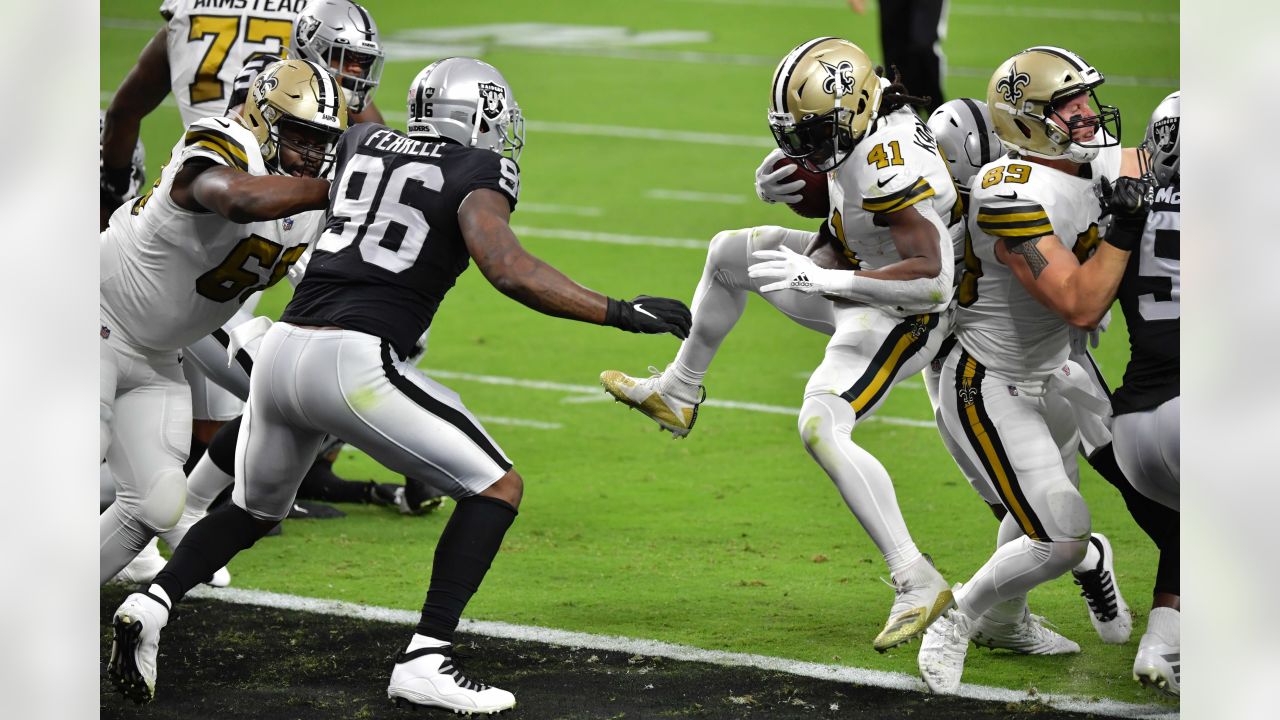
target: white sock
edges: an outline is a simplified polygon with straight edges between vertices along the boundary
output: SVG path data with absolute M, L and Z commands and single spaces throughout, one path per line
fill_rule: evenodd
M 1084 558 L 1073 570 L 1074 573 L 1082 573 L 1096 570 L 1101 559 L 1101 554 L 1096 544 L 1090 541 Z
M 424 648 L 442 647 L 451 643 L 421 634 L 415 633 L 412 638 L 405 652 L 410 652 L 417 649 Z
M 663 373 L 659 386 L 660 391 L 691 401 L 696 401 L 699 387 L 705 374 L 705 368 L 701 371 L 691 370 L 678 360 L 671 363 Z
M 167 610 L 171 609 L 174 604 L 162 587 L 157 584 L 153 583 L 148 588 L 147 592 L 162 600 L 162 602 Z
M 1180 645 L 1180 611 L 1167 607 L 1156 607 L 1151 609 L 1145 634 L 1158 636 L 1164 643 L 1176 646 Z
M 1012 598 L 998 602 L 983 614 L 983 617 L 998 622 L 1010 624 L 1021 622 L 1027 611 L 1027 599 L 1025 594 L 1020 594 Z M 1025 535 L 1012 513 L 1008 513 L 1002 518 L 997 535 L 996 548 Z

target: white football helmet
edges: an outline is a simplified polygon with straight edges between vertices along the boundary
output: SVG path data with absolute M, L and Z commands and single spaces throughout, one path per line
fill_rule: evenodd
M 361 6 L 349 0 L 312 0 L 295 20 L 292 48 L 298 56 L 330 69 L 341 86 L 350 112 L 361 112 L 371 101 L 375 90 L 380 81 L 385 55 L 380 45 L 377 27 L 369 13 Z
M 986 102 L 967 98 L 959 98 L 945 103 L 937 108 L 929 118 L 928 125 L 947 160 L 953 177 L 961 188 L 967 189 L 973 176 L 985 165 L 995 160 L 1004 153 L 1004 147 L 994 129 Z
M 517 160 L 524 145 L 524 121 L 509 84 L 497 69 L 485 62 L 473 58 L 453 57 L 437 61 L 420 71 L 409 89 L 407 133 L 410 137 L 447 138 L 468 147 L 480 147 Z
M 1175 91 L 1169 95 L 1157 106 L 1150 119 L 1138 156 L 1142 175 L 1148 177 L 1158 186 L 1165 186 L 1179 178 L 1180 152 L 1180 91 Z

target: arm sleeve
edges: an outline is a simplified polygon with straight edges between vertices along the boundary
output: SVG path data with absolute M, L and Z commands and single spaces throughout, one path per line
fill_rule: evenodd
M 1030 202 L 995 206 L 984 206 L 977 209 L 976 221 L 980 229 L 990 235 L 1012 241 L 1025 241 L 1056 233 L 1047 213 L 1041 204 Z
M 249 160 L 244 145 L 231 134 L 222 123 L 227 122 L 212 118 L 205 118 L 194 123 L 189 127 L 184 136 L 180 162 L 195 157 L 207 158 L 218 164 L 246 172 L 249 172 Z

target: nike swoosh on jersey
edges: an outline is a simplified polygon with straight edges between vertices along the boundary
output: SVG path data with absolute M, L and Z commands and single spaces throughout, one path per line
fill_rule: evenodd
M 876 183 L 878 188 L 882 188 L 896 177 L 896 173 L 888 178 L 882 181 L 878 179 Z
M 1013 200 L 1017 199 L 1018 196 L 1016 192 L 1010 192 L 1012 193 L 1004 194 L 996 193 L 995 197 L 1004 199 Z
M 658 319 L 657 317 L 643 308 L 641 304 L 638 303 L 633 305 L 633 309 L 638 312 L 654 319 Z

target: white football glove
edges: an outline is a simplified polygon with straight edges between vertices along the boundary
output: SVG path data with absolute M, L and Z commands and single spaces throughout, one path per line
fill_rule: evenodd
M 804 180 L 798 179 L 786 183 L 785 178 L 795 173 L 796 166 L 789 164 L 776 170 L 771 170 L 774 164 L 787 156 L 781 150 L 775 148 L 766 157 L 755 173 L 755 189 L 760 199 L 767 203 L 794 203 L 800 201 L 803 197 L 798 193 L 805 185 Z
M 748 276 L 752 278 L 777 281 L 761 286 L 760 292 L 770 292 L 787 289 L 799 291 L 808 294 L 822 294 L 829 293 L 836 280 L 834 274 L 840 272 L 819 267 L 809 257 L 795 252 L 784 245 L 780 250 L 759 250 L 752 253 L 753 257 L 761 261 L 748 266 Z

